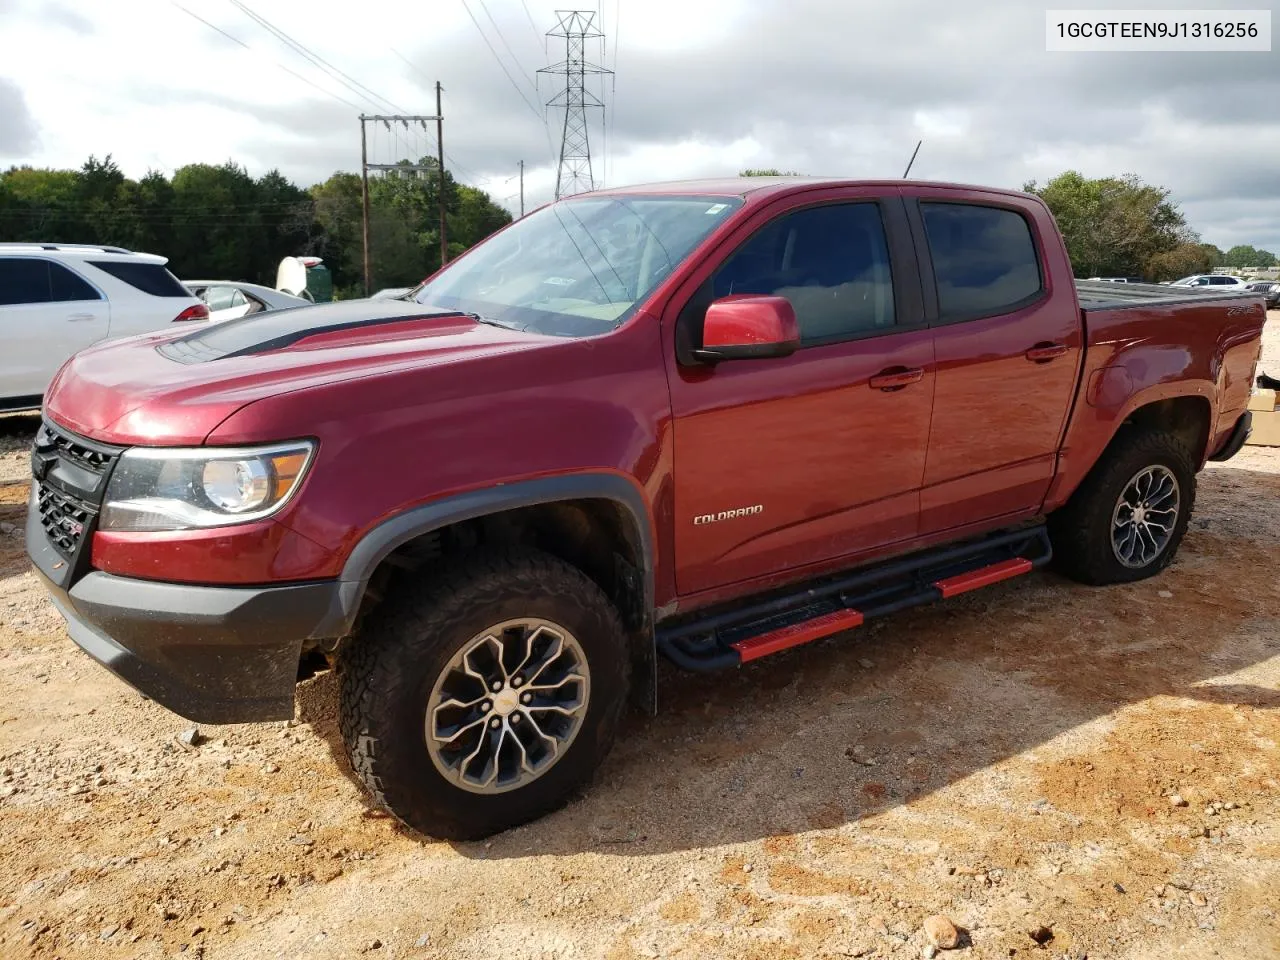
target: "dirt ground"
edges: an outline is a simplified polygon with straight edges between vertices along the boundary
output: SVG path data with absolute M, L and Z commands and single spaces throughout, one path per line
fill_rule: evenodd
M 1090 590 L 1045 573 L 881 621 L 843 641 L 814 644 L 717 679 L 663 672 L 659 718 L 634 717 L 594 785 L 564 811 L 481 844 L 428 842 L 367 807 L 339 757 L 328 675 L 306 684 L 296 722 L 205 729 L 194 750 L 176 741 L 186 722 L 138 696 L 74 648 L 26 564 L 21 534 L 26 484 L 0 485 L 0 950 L 0 957 L 354 958 L 729 958 L 922 957 L 925 918 L 943 913 L 964 931 L 957 957 L 1263 958 L 1280 952 L 1280 449 L 1251 448 L 1202 474 L 1194 519 L 1177 562 L 1160 577 L 1132 586 Z M 19 480 L 33 420 L 0 418 L 0 480 Z M 1264 367 L 1280 375 L 1280 315 L 1273 315 Z

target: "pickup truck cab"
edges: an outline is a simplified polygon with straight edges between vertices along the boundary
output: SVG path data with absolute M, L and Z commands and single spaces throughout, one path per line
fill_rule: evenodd
M 1074 283 L 1065 247 L 1045 204 L 1024 193 L 945 184 L 764 178 L 636 187 L 569 197 L 529 214 L 454 261 L 402 301 L 334 303 L 91 348 L 66 363 L 50 389 L 34 451 L 27 547 L 78 645 L 139 690 L 189 719 L 217 723 L 290 718 L 296 680 L 327 664 L 341 672 L 341 727 L 353 766 L 379 804 L 427 835 L 481 837 L 555 809 L 588 779 L 611 745 L 627 696 L 653 707 L 656 654 L 694 671 L 727 669 L 896 611 L 1016 577 L 1051 561 L 1073 578 L 1100 585 L 1151 577 L 1173 560 L 1193 508 L 1197 471 L 1243 445 L 1265 311 L 1257 294 L 1178 292 L 1162 286 Z

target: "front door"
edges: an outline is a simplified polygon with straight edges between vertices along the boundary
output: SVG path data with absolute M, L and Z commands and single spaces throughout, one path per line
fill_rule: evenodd
M 932 199 L 929 187 L 904 188 L 904 193 L 918 196 L 918 215 L 911 211 L 916 229 L 924 234 L 936 289 L 938 318 L 934 329 L 937 369 L 934 405 L 921 505 L 922 535 L 1036 513 L 1054 475 L 1057 453 L 1077 382 L 1082 345 L 1082 326 L 1075 298 L 1070 291 L 1053 291 L 1047 278 L 1070 270 L 1065 258 L 1050 271 L 1046 251 L 1057 248 L 1054 237 L 1041 233 L 1052 225 L 1035 219 L 1036 209 L 1009 201 L 994 203 Z
M 675 332 L 670 381 L 674 414 L 676 587 L 682 596 L 801 568 L 915 537 L 918 529 L 919 500 L 933 397 L 934 367 L 931 334 L 924 324 L 905 214 L 896 191 L 864 189 L 827 190 L 795 196 L 755 213 L 730 240 L 727 252 L 695 274 L 696 293 L 670 305 Z M 712 299 L 744 292 L 785 296 L 796 310 L 803 347 L 787 358 L 728 361 L 712 366 L 688 363 L 687 347 L 698 345 L 702 315 Z

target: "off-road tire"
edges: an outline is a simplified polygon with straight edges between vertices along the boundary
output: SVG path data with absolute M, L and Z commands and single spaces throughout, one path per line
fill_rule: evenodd
M 479 554 L 439 570 L 422 589 L 394 594 L 373 610 L 341 657 L 340 727 L 351 766 L 377 803 L 419 833 L 443 839 L 466 840 L 482 838 L 537 818 L 563 806 L 592 775 L 611 747 L 627 697 L 630 667 L 626 635 L 618 613 L 601 588 L 573 566 L 544 553 L 524 548 Z M 432 688 L 448 661 L 472 638 L 496 623 L 526 617 L 544 618 L 570 630 L 583 650 L 590 673 L 590 691 L 581 727 L 563 755 L 536 780 L 508 792 L 477 795 L 449 782 L 436 768 L 426 745 L 426 712 Z
M 1127 426 L 1118 434 L 1090 473 L 1064 506 L 1049 517 L 1049 530 L 1054 551 L 1054 567 L 1072 579 L 1092 586 L 1139 581 L 1159 573 L 1173 560 L 1187 528 L 1194 505 L 1196 477 L 1194 456 L 1182 439 L 1169 432 Z M 1131 478 L 1147 467 L 1161 464 L 1172 472 L 1178 483 L 1180 500 L 1178 513 L 1171 537 L 1163 550 L 1143 567 L 1126 567 L 1114 554 L 1111 540 L 1113 511 L 1118 500 Z

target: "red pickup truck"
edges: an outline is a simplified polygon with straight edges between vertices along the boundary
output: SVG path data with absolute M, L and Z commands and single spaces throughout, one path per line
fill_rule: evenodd
M 379 803 L 427 835 L 481 837 L 552 810 L 588 779 L 609 748 L 629 694 L 652 708 L 657 653 L 693 671 L 730 668 L 894 611 L 1004 581 L 1051 561 L 1075 579 L 1102 585 L 1153 576 L 1173 559 L 1193 508 L 1197 472 L 1243 445 L 1265 311 L 1260 295 L 1076 282 L 1052 215 L 1038 198 L 1020 192 L 906 181 L 738 179 L 622 189 L 576 196 L 545 206 L 494 235 L 398 301 L 358 301 L 305 307 L 94 347 L 69 360 L 50 387 L 34 451 L 27 547 L 78 645 L 141 692 L 191 720 L 216 723 L 290 718 L 296 680 L 327 664 L 341 672 L 341 726 L 354 768 Z

